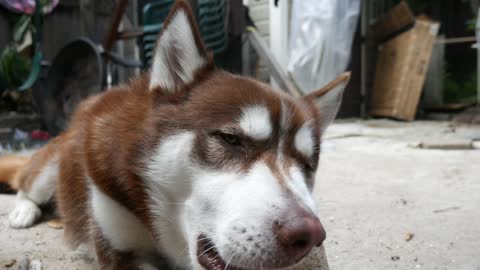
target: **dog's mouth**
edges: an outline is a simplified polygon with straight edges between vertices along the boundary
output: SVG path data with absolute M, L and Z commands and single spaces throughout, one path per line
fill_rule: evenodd
M 240 268 L 226 263 L 222 258 L 218 252 L 213 242 L 208 238 L 203 235 L 199 235 L 197 242 L 197 259 L 200 265 L 206 270 L 249 270 L 244 268 Z

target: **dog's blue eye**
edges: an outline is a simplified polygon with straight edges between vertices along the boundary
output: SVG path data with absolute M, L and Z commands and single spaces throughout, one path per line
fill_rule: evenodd
M 239 137 L 233 134 L 227 133 L 219 133 L 219 135 L 223 141 L 231 145 L 236 146 L 240 146 L 242 145 L 241 140 Z

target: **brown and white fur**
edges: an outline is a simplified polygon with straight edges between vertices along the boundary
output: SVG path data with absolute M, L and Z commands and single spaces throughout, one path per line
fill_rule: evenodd
M 272 89 L 263 83 L 215 69 L 210 54 L 205 50 L 187 3 L 179 0 L 173 8 L 158 39 L 151 71 L 129 83 L 89 98 L 79 105 L 68 129 L 28 159 L 4 156 L 0 161 L 0 174 L 19 189 L 16 205 L 10 215 L 10 225 L 15 228 L 25 228 L 33 225 L 41 215 L 40 206 L 54 199 L 64 226 L 65 238 L 75 247 L 82 243 L 94 243 L 100 269 L 136 269 L 140 260 L 160 254 L 179 269 L 274 269 L 293 265 L 303 258 L 313 246 L 321 243 L 325 236 L 316 215 L 317 210 L 311 194 L 319 159 L 321 135 L 336 115 L 349 74 L 344 74 L 325 87 L 302 98 L 294 98 Z M 287 242 L 298 227 L 306 235 L 290 246 Z

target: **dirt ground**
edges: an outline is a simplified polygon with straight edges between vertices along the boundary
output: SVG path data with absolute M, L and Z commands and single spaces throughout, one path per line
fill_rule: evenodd
M 480 126 L 457 125 L 447 122 L 416 122 L 410 123 L 382 120 L 350 120 L 338 122 L 328 130 L 323 147 L 315 194 L 320 206 L 322 221 L 327 231 L 326 251 L 331 269 L 433 269 L 480 270 L 480 150 L 435 150 L 412 148 L 416 143 L 429 141 L 452 142 L 480 139 Z M 49 228 L 44 222 L 27 230 L 13 230 L 8 227 L 8 213 L 13 207 L 13 195 L 0 195 L 0 269 L 17 269 L 27 258 L 42 263 L 44 269 L 93 269 L 94 258 L 83 250 L 69 251 L 61 239 L 62 231 Z M 14 262 L 10 268 L 5 267 Z

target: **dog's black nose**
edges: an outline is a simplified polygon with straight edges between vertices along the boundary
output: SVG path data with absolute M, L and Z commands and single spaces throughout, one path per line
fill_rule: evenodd
M 280 247 L 286 254 L 293 257 L 297 261 L 299 261 L 309 253 L 313 247 L 321 245 L 326 237 L 325 231 L 319 219 L 314 215 L 301 208 L 292 208 L 281 220 L 275 221 L 273 228 Z

